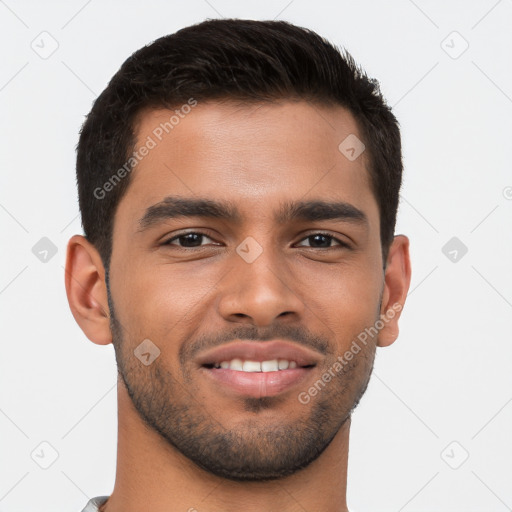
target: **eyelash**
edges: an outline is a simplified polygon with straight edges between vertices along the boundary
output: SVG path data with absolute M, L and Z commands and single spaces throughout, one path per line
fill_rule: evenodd
M 188 251 L 196 249 L 200 249 L 205 246 L 191 247 L 180 247 L 179 245 L 171 244 L 171 242 L 187 235 L 194 234 L 202 236 L 209 238 L 213 240 L 214 239 L 205 233 L 198 231 L 190 231 L 192 232 L 187 232 L 176 235 L 162 243 L 161 245 L 166 246 L 172 246 L 179 249 L 183 250 Z M 321 235 L 331 239 L 338 242 L 339 246 L 334 246 L 325 248 L 321 247 L 309 247 L 313 249 L 333 250 L 337 247 L 347 249 L 351 249 L 351 247 L 346 243 L 337 238 L 330 234 L 325 232 L 317 231 L 319 232 L 314 232 L 306 236 L 299 241 L 305 240 L 316 235 Z M 303 247 L 307 247 L 309 246 L 300 246 Z

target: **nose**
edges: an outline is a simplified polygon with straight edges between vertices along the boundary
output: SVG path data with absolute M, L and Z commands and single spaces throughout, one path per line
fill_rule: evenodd
M 303 316 L 305 306 L 293 284 L 295 280 L 290 270 L 278 255 L 277 251 L 266 248 L 256 259 L 250 263 L 246 261 L 237 254 L 233 255 L 233 266 L 221 281 L 218 286 L 220 298 L 218 304 L 219 313 L 226 321 L 247 323 L 259 326 L 270 325 L 279 318 L 287 318 L 296 321 Z

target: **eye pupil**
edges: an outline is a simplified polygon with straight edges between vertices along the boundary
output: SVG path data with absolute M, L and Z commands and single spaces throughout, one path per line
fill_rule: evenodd
M 325 243 L 320 245 L 322 247 L 330 247 L 330 237 L 326 235 L 318 234 L 314 235 L 312 235 L 308 238 L 315 240 L 315 242 L 322 238 L 324 239 Z
M 179 239 L 182 243 L 184 239 L 185 241 L 184 247 L 194 247 L 202 245 L 200 244 L 203 235 L 196 233 L 189 233 L 179 237 Z M 191 246 L 188 242 L 192 242 Z

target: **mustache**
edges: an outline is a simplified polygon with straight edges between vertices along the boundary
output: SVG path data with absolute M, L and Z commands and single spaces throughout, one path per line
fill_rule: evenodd
M 182 365 L 188 360 L 192 359 L 199 353 L 222 345 L 237 340 L 260 341 L 268 341 L 277 339 L 290 341 L 305 346 L 318 352 L 324 355 L 328 354 L 330 345 L 328 340 L 322 336 L 314 335 L 304 328 L 300 327 L 280 324 L 268 329 L 264 330 L 255 326 L 239 326 L 229 331 L 218 333 L 205 333 L 192 340 L 183 343 L 179 350 L 179 360 Z

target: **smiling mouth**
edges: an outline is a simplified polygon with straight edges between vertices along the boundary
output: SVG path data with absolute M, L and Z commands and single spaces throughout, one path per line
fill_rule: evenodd
M 282 371 L 298 368 L 312 368 L 316 364 L 298 365 L 296 361 L 284 359 L 276 359 L 264 361 L 243 360 L 239 358 L 234 358 L 234 359 L 215 363 L 203 364 L 202 367 L 212 370 L 218 370 L 222 369 L 248 373 L 266 373 Z
M 209 387 L 235 397 L 241 396 L 259 398 L 276 396 L 292 390 L 311 376 L 316 363 L 303 366 L 299 366 L 292 361 L 284 360 L 255 361 L 236 359 L 232 360 L 215 363 L 203 364 L 200 368 L 205 376 L 209 381 Z

